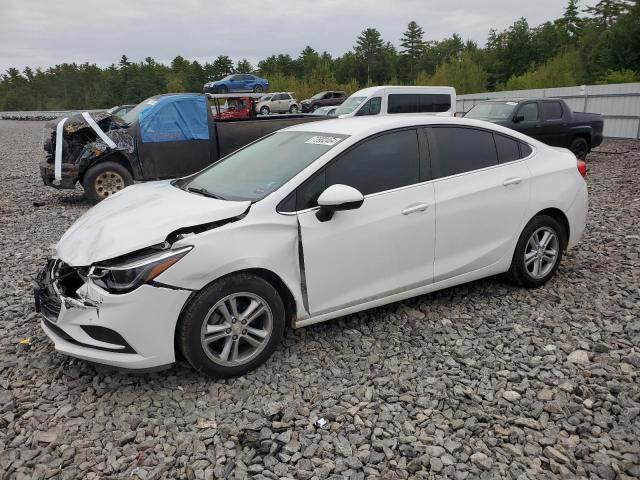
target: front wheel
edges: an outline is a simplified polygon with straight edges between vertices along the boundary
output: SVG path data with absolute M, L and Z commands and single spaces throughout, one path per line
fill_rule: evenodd
M 227 86 L 223 85 L 222 85 L 218 87 L 218 91 L 220 94 L 224 94 L 228 93 L 229 90 Z
M 263 89 L 262 85 L 256 85 L 253 90 L 256 93 L 260 93 L 264 91 L 264 87 Z
M 589 150 L 589 146 L 587 141 L 582 137 L 577 137 L 573 139 L 570 145 L 569 150 L 574 153 L 577 158 L 581 160 L 585 160 Z
M 273 286 L 261 278 L 250 274 L 235 274 L 218 280 L 199 292 L 183 313 L 177 332 L 177 342 L 182 353 L 189 363 L 199 372 L 215 378 L 227 378 L 242 375 L 254 369 L 266 361 L 276 349 L 282 338 L 285 326 L 285 309 L 281 298 Z
M 85 173 L 82 184 L 86 195 L 92 204 L 96 204 L 121 190 L 126 187 L 133 184 L 133 177 L 127 168 L 119 163 L 112 161 L 107 161 L 98 163 L 92 167 Z
M 270 110 L 267 106 L 263 106 L 262 108 L 261 106 L 260 113 L 262 115 L 269 115 L 270 111 Z
M 321 106 L 318 104 L 314 104 L 311 109 L 312 112 L 314 112 Z
M 563 252 L 567 243 L 566 235 L 563 228 L 557 220 L 547 215 L 538 215 L 529 222 L 523 231 L 517 243 L 508 276 L 517 284 L 527 288 L 539 287 L 548 281 L 555 273 L 561 261 Z

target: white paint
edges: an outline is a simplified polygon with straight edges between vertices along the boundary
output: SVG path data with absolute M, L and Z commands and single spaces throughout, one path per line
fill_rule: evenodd
M 85 120 L 91 127 L 95 132 L 109 147 L 109 148 L 114 149 L 116 145 L 105 133 L 99 126 L 91 116 L 88 112 L 83 112 L 82 115 Z
M 73 265 L 87 265 L 161 242 L 173 230 L 248 213 L 241 219 L 175 242 L 173 248 L 189 245 L 194 247 L 187 255 L 157 277 L 156 281 L 184 289 L 199 290 L 225 275 L 248 269 L 270 270 L 282 280 L 295 299 L 294 327 L 300 327 L 507 271 L 523 226 L 539 211 L 552 207 L 565 211 L 570 225 L 569 247 L 575 246 L 583 232 L 587 209 L 587 186 L 578 172 L 575 157 L 565 150 L 552 148 L 516 132 L 487 122 L 447 117 L 421 116 L 389 116 L 330 120 L 293 126 L 287 130 L 346 137 L 341 142 L 274 192 L 256 203 L 223 201 L 186 192 L 163 181 L 130 187 L 98 204 L 76 222 L 58 243 L 57 252 L 62 260 Z M 331 220 L 321 223 L 315 215 L 317 208 L 284 215 L 276 211 L 278 204 L 303 182 L 345 150 L 368 136 L 397 128 L 434 124 L 482 127 L 524 140 L 534 148 L 531 157 L 499 166 L 365 196 L 358 209 L 336 212 Z M 117 330 L 141 354 L 128 356 L 71 345 L 57 338 L 55 347 L 64 353 L 104 363 L 135 368 L 150 367 L 174 361 L 173 340 L 177 318 L 188 297 L 188 290 L 172 290 L 145 285 L 125 295 L 110 295 L 91 285 L 82 291 L 93 300 L 102 299 L 99 324 Z M 76 328 L 84 322 L 97 321 L 89 309 L 62 310 L 58 322 L 70 335 L 82 335 Z M 306 299 L 301 288 L 300 247 L 302 243 L 307 291 Z M 335 201 L 328 188 L 328 201 Z
M 56 127 L 56 142 L 54 162 L 54 184 L 59 185 L 62 177 L 61 172 L 62 157 L 63 135 L 63 127 L 67 120 L 67 117 L 61 119 L 58 123 Z
M 327 188 L 318 198 L 318 205 L 323 206 L 334 206 L 349 203 L 359 202 L 364 199 L 363 195 L 356 189 L 346 185 L 336 184 Z

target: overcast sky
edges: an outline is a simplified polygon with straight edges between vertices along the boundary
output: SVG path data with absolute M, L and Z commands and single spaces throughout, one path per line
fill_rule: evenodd
M 117 62 L 123 53 L 136 62 L 149 56 L 166 63 L 178 54 L 192 60 L 209 61 L 222 54 L 238 59 L 247 58 L 253 63 L 272 54 L 289 53 L 295 58 L 306 45 L 338 56 L 351 49 L 357 36 L 366 27 L 376 27 L 385 39 L 398 46 L 400 37 L 409 21 L 414 20 L 425 29 L 425 39 L 439 40 L 456 32 L 483 45 L 490 27 L 503 30 L 523 15 L 532 26 L 557 18 L 564 12 L 566 0 L 280 0 L 54 0 L 0 0 L 0 73 L 11 67 L 46 67 L 65 62 L 86 62 L 108 65 Z M 594 2 L 582 0 L 581 5 Z

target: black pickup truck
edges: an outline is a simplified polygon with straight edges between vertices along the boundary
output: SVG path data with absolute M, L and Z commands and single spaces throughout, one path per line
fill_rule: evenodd
M 573 152 L 577 158 L 584 160 L 591 149 L 601 144 L 603 137 L 603 118 L 601 114 L 573 112 L 563 100 L 552 98 L 542 98 L 540 99 L 516 99 L 512 100 L 500 99 L 485 101 L 477 104 L 465 114 L 465 118 L 484 120 L 516 130 L 549 145 L 567 148 Z
M 91 203 L 96 203 L 136 181 L 143 181 L 182 177 L 200 170 L 228 154 L 265 135 L 285 127 L 305 122 L 322 120 L 322 117 L 306 115 L 284 115 L 276 117 L 259 117 L 254 119 L 216 120 L 206 96 L 201 94 L 166 94 L 147 98 L 122 117 L 107 112 L 81 113 L 47 123 L 44 142 L 45 158 L 39 167 L 44 184 L 56 188 L 74 188 L 79 181 Z M 62 142 L 58 145 L 58 132 L 62 133 Z

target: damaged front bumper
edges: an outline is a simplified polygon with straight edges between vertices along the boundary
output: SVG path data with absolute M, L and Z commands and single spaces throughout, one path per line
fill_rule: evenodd
M 169 365 L 175 362 L 174 335 L 177 320 L 184 305 L 192 292 L 188 290 L 174 289 L 146 284 L 127 294 L 110 294 L 82 275 L 82 270 L 69 267 L 59 260 L 50 260 L 39 273 L 33 284 L 36 310 L 42 314 L 41 325 L 59 352 L 85 360 L 128 369 L 148 369 Z
M 79 176 L 79 167 L 77 164 L 67 163 L 61 163 L 61 171 L 62 175 L 59 183 L 55 182 L 55 176 L 54 165 L 53 163 L 49 163 L 45 160 L 40 163 L 40 174 L 45 185 L 48 186 L 59 189 L 74 189 Z

